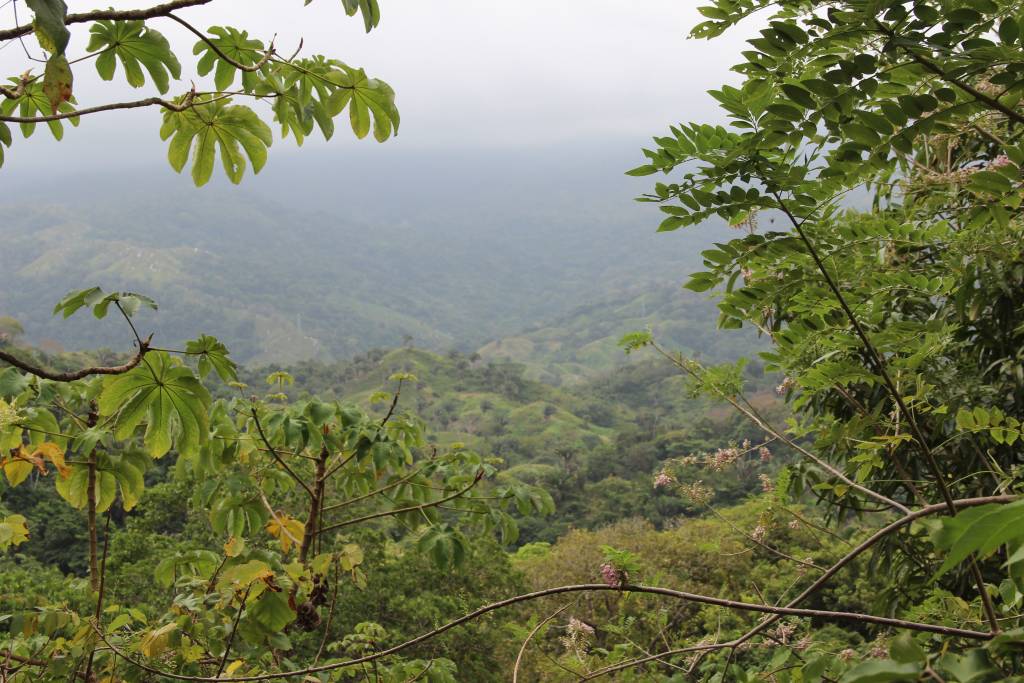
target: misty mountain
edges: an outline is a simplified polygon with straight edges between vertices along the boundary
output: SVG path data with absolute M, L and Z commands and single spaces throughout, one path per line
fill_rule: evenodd
M 648 186 L 621 174 L 637 159 L 631 147 L 595 150 L 583 146 L 543 151 L 456 151 L 439 161 L 437 155 L 384 147 L 359 148 L 343 158 L 316 153 L 302 157 L 302 183 L 294 181 L 299 160 L 285 157 L 239 188 L 219 183 L 196 191 L 170 171 L 128 170 L 73 179 L 31 177 L 12 189 L 0 230 L 0 260 L 9 284 L 0 291 L 0 315 L 13 315 L 25 325 L 29 340 L 52 339 L 69 348 L 125 346 L 130 338 L 116 320 L 96 321 L 83 314 L 65 322 L 50 317 L 51 306 L 68 290 L 95 285 L 150 294 L 162 304 L 158 314 L 143 314 L 140 325 L 168 345 L 204 332 L 222 338 L 242 361 L 261 362 L 341 358 L 375 347 L 399 345 L 410 336 L 418 347 L 470 350 L 593 304 L 680 282 L 699 265 L 699 250 L 726 231 L 721 228 L 657 235 L 658 211 L 632 200 Z

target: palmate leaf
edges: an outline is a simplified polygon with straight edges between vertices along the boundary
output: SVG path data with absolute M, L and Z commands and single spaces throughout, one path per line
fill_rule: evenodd
M 198 370 L 200 377 L 205 378 L 211 370 L 216 372 L 220 379 L 226 382 L 237 380 L 237 365 L 228 357 L 229 351 L 224 344 L 212 336 L 202 335 L 197 339 L 186 343 L 186 353 L 198 355 Z
M 262 41 L 248 37 L 248 32 L 229 27 L 214 26 L 207 31 L 215 37 L 208 37 L 209 42 L 199 40 L 193 48 L 193 53 L 201 56 L 197 64 L 197 73 L 201 76 L 205 76 L 213 70 L 215 87 L 219 91 L 227 91 L 233 84 L 239 69 L 224 59 L 211 47 L 210 42 L 222 53 L 237 63 L 252 66 L 261 59 L 265 49 Z M 257 73 L 245 70 L 242 74 L 242 86 L 247 91 L 252 91 L 260 80 Z
M 240 182 L 247 166 L 246 157 L 257 174 L 263 167 L 267 158 L 267 149 L 272 143 L 272 131 L 249 107 L 230 104 L 229 98 L 213 101 L 201 102 L 183 112 L 166 111 L 164 115 L 164 122 L 160 132 L 162 140 L 170 140 L 168 158 L 173 168 L 180 173 L 192 155 L 192 179 L 198 187 L 208 182 L 212 176 L 216 155 L 219 150 L 223 167 L 229 179 L 236 184 Z
M 116 71 L 116 59 L 120 60 L 125 72 L 125 78 L 130 86 L 137 88 L 145 84 L 144 68 L 160 92 L 167 93 L 170 77 L 178 80 L 181 76 L 181 67 L 163 34 L 147 27 L 143 21 L 117 21 L 101 20 L 94 23 L 90 29 L 91 37 L 87 47 L 88 52 L 102 51 L 96 61 L 97 72 L 106 81 L 112 80 Z
M 0 113 L 6 116 L 15 115 L 23 117 L 35 117 L 52 115 L 54 109 L 48 95 L 44 89 L 44 83 L 38 79 L 26 85 L 23 95 L 15 99 L 5 99 L 0 102 Z M 62 119 L 46 122 L 52 134 L 57 141 L 62 139 L 64 131 Z M 56 112 L 65 113 L 74 111 L 72 104 L 76 101 L 72 97 L 67 101 L 60 102 L 56 108 Z M 36 123 L 18 123 L 24 138 L 30 137 L 35 131 Z M 76 116 L 65 119 L 75 126 L 79 124 L 80 118 Z M 8 81 L 17 87 L 21 82 L 19 78 L 12 78 Z M 9 140 L 10 134 L 8 129 L 6 136 Z M 5 137 L 0 133 L 0 141 Z
M 973 553 L 977 553 L 982 558 L 994 552 L 1002 545 L 1024 536 L 1024 500 L 1006 504 L 991 504 L 968 509 L 959 513 L 954 517 L 941 519 L 942 526 L 932 535 L 931 540 L 936 547 L 948 552 L 946 559 L 933 578 L 937 578 L 967 559 Z
M 397 134 L 400 123 L 400 116 L 395 104 L 395 97 L 393 89 L 383 81 L 368 78 L 362 68 L 351 72 L 351 90 L 347 91 L 350 95 L 351 101 L 349 105 L 350 121 L 354 133 L 362 140 L 370 130 L 372 114 L 372 126 L 375 139 L 379 142 L 387 140 L 393 133 Z
M 189 369 L 174 363 L 169 355 L 163 352 L 150 352 L 138 367 L 125 374 L 109 377 L 104 381 L 98 404 L 101 414 L 116 417 L 115 438 L 123 440 L 131 437 L 139 425 L 145 420 L 146 428 L 143 441 L 147 452 L 156 459 L 167 453 L 173 445 L 184 457 L 194 457 L 208 437 L 208 410 L 210 406 L 210 395 Z
M 110 305 L 115 303 L 120 305 L 126 316 L 131 317 L 143 306 L 155 310 L 159 309 L 156 302 L 152 299 L 144 295 L 132 292 L 117 292 L 106 295 L 100 287 L 93 287 L 69 292 L 57 303 L 53 311 L 54 316 L 59 313 L 66 319 L 82 308 L 91 307 L 94 315 L 98 319 L 102 319 L 107 315 Z

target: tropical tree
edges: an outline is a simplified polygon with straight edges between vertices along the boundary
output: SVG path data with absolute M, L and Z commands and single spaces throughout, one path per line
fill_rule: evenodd
M 788 426 L 769 424 L 743 396 L 739 373 L 706 367 L 657 347 L 698 385 L 734 404 L 772 438 L 789 444 L 804 456 L 785 481 L 790 494 L 819 497 L 837 523 L 851 514 L 882 515 L 878 561 L 890 579 L 879 608 L 895 614 L 944 589 L 972 603 L 973 613 L 961 626 L 985 627 L 987 647 L 951 638 L 892 653 L 894 660 L 866 663 L 842 680 L 981 680 L 980 676 L 1021 674 L 1020 661 L 1007 653 L 1020 641 L 1021 574 L 1020 442 L 1024 370 L 1021 365 L 1021 180 L 1024 79 L 1019 1 L 904 2 L 899 0 L 844 0 L 837 2 L 721 0 L 699 10 L 707 19 L 693 30 L 694 38 L 713 38 L 759 12 L 771 15 L 735 68 L 743 83 L 714 91 L 729 125 L 679 124 L 659 138 L 634 175 L 667 174 L 643 200 L 657 203 L 666 215 L 659 230 L 670 231 L 721 218 L 744 233 L 703 253 L 706 269 L 691 276 L 689 289 L 719 292 L 720 324 L 728 329 L 751 324 L 773 343 L 763 358 L 785 377 L 780 387 L 797 416 Z M 641 333 L 625 341 L 634 348 L 654 342 Z M 935 513 L 948 516 L 929 525 L 909 523 Z M 826 675 L 817 664 L 805 665 L 816 676 Z
M 303 54 L 300 36 L 281 53 L 274 41 L 252 36 L 243 28 L 220 25 L 201 30 L 186 18 L 188 9 L 210 4 L 213 0 L 175 0 L 141 9 L 121 10 L 105 9 L 70 14 L 65 0 L 24 0 L 33 13 L 32 21 L 0 30 L 0 41 L 23 41 L 32 34 L 45 54 L 42 74 L 31 61 L 20 75 L 11 76 L 0 91 L 0 164 L 4 164 L 4 148 L 13 146 L 13 124 L 28 139 L 42 123 L 57 140 L 63 139 L 65 122 L 77 127 L 82 117 L 122 109 L 155 108 L 163 111 L 159 136 L 168 143 L 168 161 L 178 173 L 191 163 L 191 175 L 197 186 L 210 181 L 218 155 L 226 177 L 238 184 L 249 166 L 255 174 L 265 166 L 274 137 L 270 123 L 277 125 L 281 138 L 292 136 L 298 145 L 318 129 L 327 140 L 333 136 L 337 118 L 347 111 L 352 132 L 360 139 L 371 134 L 381 143 L 398 131 L 400 119 L 391 87 L 333 56 Z M 133 100 L 103 101 L 101 93 L 82 93 L 74 88 L 74 72 L 91 64 L 104 81 L 119 80 L 136 89 L 150 89 L 151 96 Z M 187 32 L 197 38 L 192 52 L 198 59 L 194 73 L 183 72 L 180 60 L 157 25 Z M 347 15 L 361 15 L 367 33 L 379 24 L 381 14 L 376 0 L 341 0 Z M 68 53 L 75 34 L 79 45 L 88 40 L 81 53 Z M 90 103 L 79 107 L 79 97 Z M 189 82 L 187 89 L 175 85 Z

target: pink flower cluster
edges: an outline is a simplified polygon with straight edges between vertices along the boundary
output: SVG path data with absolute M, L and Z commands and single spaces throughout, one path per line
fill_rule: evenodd
M 600 570 L 603 580 L 608 586 L 617 588 L 622 586 L 623 582 L 623 578 L 622 573 L 609 563 L 605 563 L 601 565 Z
M 662 488 L 671 485 L 675 481 L 672 476 L 663 470 L 655 477 L 653 485 L 655 489 Z
M 775 489 L 774 482 L 770 476 L 763 473 L 759 475 L 760 484 L 761 482 L 762 491 L 766 493 L 772 493 Z
M 572 634 L 581 634 L 586 636 L 593 635 L 595 632 L 594 628 L 588 624 L 574 617 L 571 617 L 567 627 L 568 632 Z
M 789 377 L 785 377 L 781 383 L 776 387 L 776 391 L 777 395 L 784 395 L 787 391 L 793 387 L 795 383 L 793 379 Z
M 679 490 L 680 495 L 691 503 L 696 506 L 703 506 L 709 503 L 714 496 L 714 491 L 710 488 L 704 485 L 702 481 L 699 481 L 688 484 L 684 484 L 680 485 Z
M 708 465 L 713 471 L 721 471 L 735 462 L 741 455 L 740 451 L 736 448 L 731 447 L 718 449 L 710 458 Z
M 1010 165 L 1011 161 L 1007 155 L 999 155 L 989 163 L 988 168 L 1000 168 L 1005 166 Z

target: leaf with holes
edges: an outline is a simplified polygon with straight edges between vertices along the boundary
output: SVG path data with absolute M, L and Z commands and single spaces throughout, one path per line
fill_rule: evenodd
M 53 113 L 57 113 L 61 104 L 69 101 L 72 97 L 73 75 L 67 58 L 62 54 L 52 56 L 47 60 L 42 87 L 42 92 L 47 98 Z

